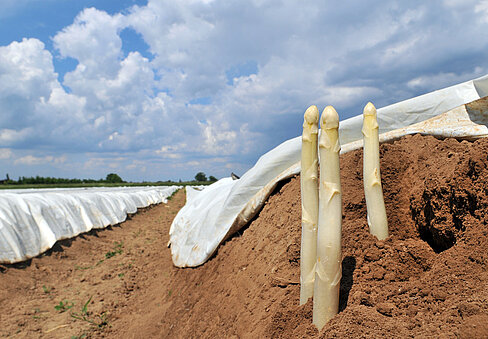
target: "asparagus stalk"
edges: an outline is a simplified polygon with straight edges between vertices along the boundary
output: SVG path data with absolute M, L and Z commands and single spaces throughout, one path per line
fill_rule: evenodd
M 363 113 L 363 126 L 362 130 L 363 136 L 363 167 L 364 187 L 367 209 L 368 224 L 370 229 L 370 233 L 374 235 L 381 240 L 388 237 L 388 226 L 381 182 L 379 150 L 379 136 L 376 109 L 373 104 L 369 102 L 365 107 Z
M 314 285 L 317 238 L 318 206 L 318 189 L 317 185 L 318 175 L 318 161 L 317 148 L 319 111 L 314 105 L 308 108 L 304 115 L 301 158 L 301 179 L 302 225 L 301 251 L 300 262 L 300 305 L 305 304 L 309 298 L 313 297 L 313 291 Z
M 339 303 L 339 290 L 342 273 L 341 264 L 342 199 L 340 180 L 340 173 L 339 158 L 340 146 L 338 138 L 339 117 L 333 106 L 329 106 L 324 109 L 321 119 L 321 125 L 322 131 L 319 142 L 320 162 L 319 211 L 317 242 L 317 255 L 313 302 L 313 322 L 319 330 L 334 316 L 338 313 Z

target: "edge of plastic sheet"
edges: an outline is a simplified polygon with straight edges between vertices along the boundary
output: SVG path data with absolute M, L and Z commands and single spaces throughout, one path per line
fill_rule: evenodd
M 209 193 L 206 188 L 199 196 L 201 204 L 196 208 L 185 205 L 175 218 L 171 227 L 170 235 L 171 249 L 174 265 L 180 267 L 194 267 L 202 264 L 215 253 L 219 245 L 252 219 L 279 181 L 285 179 L 286 175 L 281 178 L 281 173 L 298 173 L 300 169 L 298 161 L 300 156 L 301 136 L 285 142 L 262 156 L 254 166 L 236 182 L 227 182 L 226 186 Z M 487 135 L 488 116 L 481 115 L 476 123 L 480 124 L 477 132 L 473 132 L 475 124 L 470 119 L 474 114 L 466 114 L 468 108 L 456 108 L 479 99 L 488 94 L 488 75 L 483 77 L 429 93 L 379 109 L 378 114 L 382 143 L 409 134 L 419 133 L 458 137 L 481 137 Z M 362 114 L 340 122 L 341 154 L 362 147 Z M 461 118 L 466 124 L 462 126 L 458 125 L 460 112 L 465 115 Z M 219 202 L 207 208 L 206 204 L 216 198 Z M 455 111 L 440 118 L 438 116 L 451 110 Z M 263 158 L 268 158 L 267 163 L 263 165 Z M 279 158 L 275 163 L 274 157 Z

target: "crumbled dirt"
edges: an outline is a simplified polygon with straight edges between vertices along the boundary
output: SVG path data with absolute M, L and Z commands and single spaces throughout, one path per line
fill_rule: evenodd
M 320 332 L 312 325 L 312 301 L 299 307 L 299 271 L 301 206 L 299 177 L 292 178 L 278 188 L 255 219 L 243 230 L 226 242 L 206 264 L 197 268 L 178 269 L 171 265 L 170 251 L 165 247 L 172 218 L 184 202 L 184 193 L 178 193 L 168 206 L 160 205 L 145 211 L 117 227 L 74 239 L 60 250 L 32 260 L 24 265 L 8 266 L 0 276 L 0 301 L 5 311 L 0 315 L 0 335 L 15 337 L 67 338 L 73 335 L 97 338 L 157 338 L 164 337 L 187 338 L 260 338 L 264 337 L 281 338 L 312 337 L 328 338 L 389 337 L 488 338 L 488 139 L 471 142 L 414 135 L 381 146 L 382 180 L 391 236 L 382 242 L 370 235 L 368 229 L 362 179 L 362 154 L 360 150 L 341 156 L 341 168 L 343 195 L 343 252 L 340 311 Z M 105 323 L 100 327 L 69 316 L 73 309 L 78 315 L 89 296 L 93 296 L 88 308 L 90 320 L 106 311 Z M 62 300 L 69 300 L 75 306 L 63 312 L 53 309 Z M 116 243 L 123 242 L 122 251 L 97 265 L 98 261 L 119 248 Z

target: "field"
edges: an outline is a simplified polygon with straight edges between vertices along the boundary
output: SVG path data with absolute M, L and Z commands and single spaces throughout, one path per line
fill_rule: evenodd
M 180 190 L 167 205 L 162 204 L 140 211 L 126 222 L 102 231 L 92 232 L 58 244 L 46 254 L 20 264 L 4 266 L 0 269 L 0 300 L 4 311 L 1 317 L 0 336 L 24 338 L 217 338 L 294 338 L 301 337 L 352 338 L 357 337 L 482 338 L 488 335 L 488 138 L 472 142 L 449 139 L 442 140 L 415 135 L 381 146 L 383 185 L 391 237 L 383 241 L 376 240 L 368 231 L 362 181 L 362 155 L 360 150 L 341 156 L 341 178 L 343 189 L 343 252 L 340 312 L 319 333 L 311 323 L 311 299 L 305 306 L 298 306 L 299 290 L 300 223 L 301 217 L 299 177 L 295 177 L 279 186 L 258 215 L 249 225 L 221 246 L 215 256 L 202 266 L 190 269 L 178 269 L 172 265 L 170 251 L 167 246 L 169 225 L 186 198 Z
M 67 184 L 0 184 L 0 190 L 5 189 L 32 189 L 55 188 L 78 188 L 101 187 L 116 187 L 149 186 L 189 186 L 210 185 L 212 182 L 207 181 L 203 182 L 198 181 L 194 181 L 176 182 L 169 181 L 167 182 L 136 182 L 114 183 L 89 183 Z

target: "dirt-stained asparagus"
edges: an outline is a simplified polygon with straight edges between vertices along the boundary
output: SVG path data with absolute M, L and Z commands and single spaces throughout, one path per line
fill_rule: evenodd
M 302 227 L 300 266 L 300 305 L 305 304 L 313 295 L 315 272 L 317 237 L 318 207 L 318 188 L 317 184 L 318 176 L 318 149 L 317 145 L 319 112 L 315 105 L 308 107 L 304 115 L 302 142 L 301 167 Z
M 364 187 L 367 209 L 367 215 L 369 228 L 371 233 L 381 240 L 388 237 L 388 226 L 386 213 L 381 182 L 379 148 L 379 136 L 376 109 L 372 103 L 368 103 L 365 107 L 363 113 L 363 128 L 362 128 L 364 147 L 363 148 L 363 167 Z
M 342 203 L 342 195 L 341 191 L 339 157 L 340 147 L 338 135 L 339 119 L 338 114 L 332 106 L 328 106 L 323 111 L 320 124 L 322 129 L 319 142 L 320 164 L 319 209 L 319 215 L 317 237 L 317 255 L 313 302 L 313 322 L 319 330 L 334 316 L 338 313 L 339 303 L 339 290 L 342 273 L 341 262 Z

